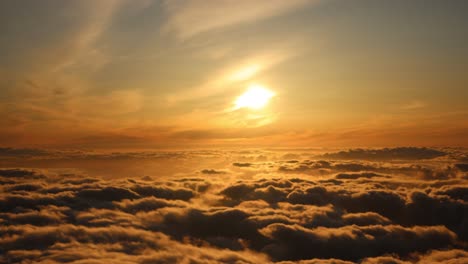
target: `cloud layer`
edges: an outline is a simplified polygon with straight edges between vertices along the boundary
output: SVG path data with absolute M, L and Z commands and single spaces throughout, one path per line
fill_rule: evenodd
M 1 195 L 0 200 L 0 262 L 15 263 L 25 262 L 40 263 L 175 263 L 366 263 L 463 263 L 468 261 L 468 192 L 467 175 L 459 152 L 444 150 L 443 161 L 440 156 L 422 159 L 420 153 L 435 153 L 436 150 L 413 149 L 410 156 L 400 156 L 397 160 L 374 161 L 338 159 L 327 159 L 321 154 L 313 156 L 303 151 L 290 152 L 258 151 L 231 152 L 211 151 L 195 153 L 160 153 L 159 158 L 181 157 L 200 160 L 200 156 L 216 157 L 229 161 L 221 167 L 209 167 L 189 173 L 163 177 L 157 175 L 107 179 L 75 173 L 58 173 L 54 170 L 6 168 L 0 170 Z M 49 151 L 3 149 L 4 155 L 31 158 L 51 155 Z M 383 149 L 371 153 L 398 152 L 402 149 Z M 147 153 L 132 153 L 129 157 L 147 157 Z M 123 159 L 121 153 L 116 160 Z

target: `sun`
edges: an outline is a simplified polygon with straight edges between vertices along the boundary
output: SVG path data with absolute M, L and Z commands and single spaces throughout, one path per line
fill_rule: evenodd
M 262 86 L 257 84 L 252 84 L 254 85 L 250 85 L 246 91 L 236 99 L 235 104 L 235 109 L 246 108 L 257 110 L 262 108 L 267 105 L 270 99 L 275 96 L 274 92 Z

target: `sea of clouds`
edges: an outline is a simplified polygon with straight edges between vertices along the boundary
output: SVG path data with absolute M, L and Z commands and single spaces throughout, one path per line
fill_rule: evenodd
M 273 150 L 95 153 L 76 151 L 63 152 L 29 149 L 0 148 L 0 212 L 0 263 L 284 263 L 468 263 L 468 152 L 463 149 L 404 148 L 339 150 L 331 152 L 311 150 Z M 99 170 L 60 169 L 39 165 L 56 163 L 81 165 L 93 161 L 93 169 L 100 164 L 116 164 L 115 176 L 100 177 Z M 132 164 L 133 173 L 125 177 L 120 174 L 118 164 Z M 143 176 L 137 168 L 153 162 L 160 164 Z M 173 170 L 161 170 L 169 163 Z

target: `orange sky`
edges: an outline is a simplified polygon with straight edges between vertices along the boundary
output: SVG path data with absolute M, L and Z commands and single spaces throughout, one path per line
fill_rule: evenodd
M 0 4 L 0 58 L 0 146 L 25 147 L 131 149 L 144 148 L 166 148 L 327 146 L 332 147 L 413 145 L 418 146 L 468 146 L 468 77 L 465 73 L 468 59 L 468 21 L 465 17 L 468 4 L 462 1 L 453 1 L 450 5 L 439 1 L 358 1 L 280 0 L 232 1 L 114 1 L 32 1 L 27 4 L 4 2 Z M 251 95 L 245 92 L 259 86 L 262 92 Z

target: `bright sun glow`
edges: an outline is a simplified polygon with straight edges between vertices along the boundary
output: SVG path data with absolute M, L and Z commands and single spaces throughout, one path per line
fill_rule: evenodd
M 254 109 L 256 110 L 264 107 L 268 103 L 271 98 L 275 96 L 275 93 L 268 89 L 260 85 L 254 85 L 249 86 L 248 90 L 238 97 L 235 102 L 235 109 L 246 108 Z

